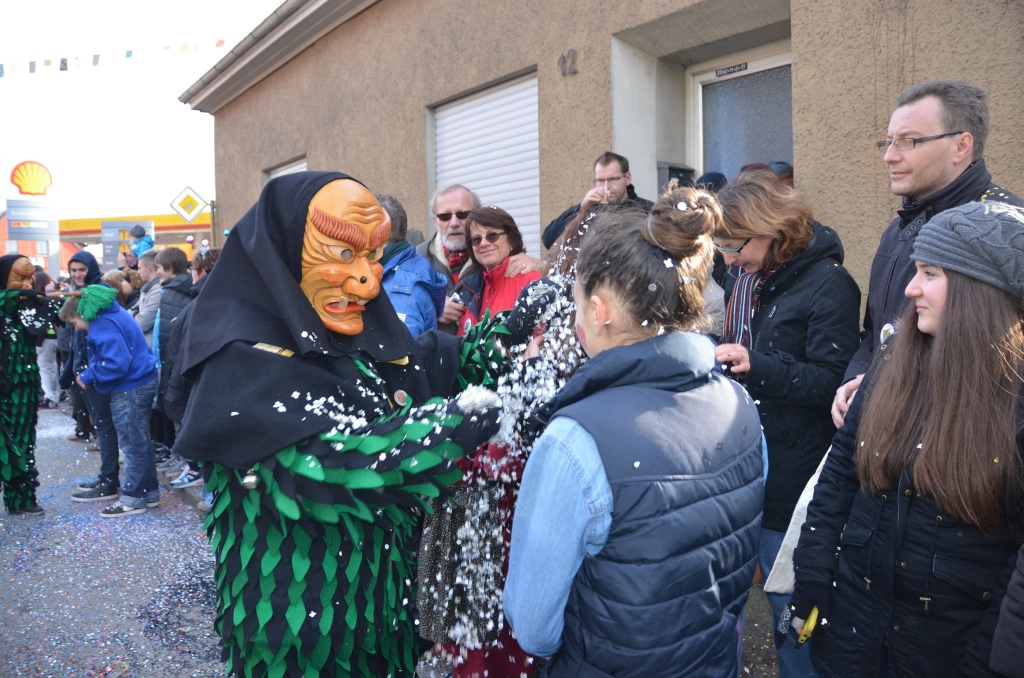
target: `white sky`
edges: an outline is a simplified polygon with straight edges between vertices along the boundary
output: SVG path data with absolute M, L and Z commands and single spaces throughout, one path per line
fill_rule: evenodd
M 170 202 L 188 185 L 208 202 L 214 198 L 213 116 L 190 109 L 176 99 L 279 6 L 284 0 L 0 0 L 0 59 L 5 71 L 0 81 L 0 198 L 19 199 L 18 190 L 9 180 L 12 169 L 22 161 L 35 160 L 48 167 L 54 180 L 45 197 L 61 219 L 171 213 Z M 60 58 L 69 58 L 69 71 L 59 71 Z M 28 61 L 36 60 L 36 73 L 28 73 Z M 93 54 L 101 54 L 98 66 L 91 66 Z M 214 48 L 217 39 L 225 39 L 225 47 Z M 182 43 L 190 43 L 189 51 L 180 52 Z M 42 66 L 45 59 L 53 60 L 49 68 Z

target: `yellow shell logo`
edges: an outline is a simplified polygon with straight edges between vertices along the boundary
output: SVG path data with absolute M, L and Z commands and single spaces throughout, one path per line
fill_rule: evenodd
M 52 185 L 52 178 L 48 169 L 40 163 L 33 161 L 27 161 L 19 164 L 13 169 L 10 178 L 11 183 L 18 187 L 21 195 L 45 195 L 46 190 Z

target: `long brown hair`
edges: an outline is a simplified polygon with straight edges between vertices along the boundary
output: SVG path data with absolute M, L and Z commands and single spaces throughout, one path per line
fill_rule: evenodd
M 998 288 L 946 269 L 946 301 L 938 330 L 933 338 L 917 329 L 915 305 L 909 304 L 902 318 L 896 341 L 878 351 L 876 373 L 868 390 L 858 433 L 856 466 L 861 486 L 876 495 L 895 486 L 902 472 L 912 466 L 914 483 L 919 491 L 934 498 L 947 512 L 988 532 L 996 529 L 1007 519 L 1018 521 L 1022 493 L 1021 462 L 1018 457 L 1018 439 L 1021 429 L 1018 419 L 1024 370 L 1024 314 L 1014 301 Z

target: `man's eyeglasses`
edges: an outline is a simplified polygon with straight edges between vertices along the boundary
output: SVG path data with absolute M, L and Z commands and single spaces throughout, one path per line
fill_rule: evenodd
M 449 222 L 453 214 L 459 221 L 465 220 L 469 216 L 470 212 L 468 211 L 458 211 L 456 212 L 446 212 L 440 213 L 435 215 L 438 220 L 442 222 Z
M 478 247 L 485 238 L 488 243 L 496 243 L 501 236 L 507 235 L 508 231 L 489 232 L 483 236 L 477 236 L 469 239 L 470 245 L 474 248 Z
M 599 179 L 595 178 L 594 183 L 595 186 L 599 186 L 616 182 L 623 178 L 626 175 L 619 175 L 617 176 L 610 177 L 603 179 Z
M 901 138 L 876 142 L 878 149 L 884 152 L 891 146 L 895 147 L 899 151 L 907 151 L 912 149 L 918 144 L 930 141 L 957 135 L 964 132 L 958 131 L 938 135 L 916 138 Z
M 752 238 L 747 238 L 742 244 L 737 247 L 729 247 L 721 246 L 716 243 L 713 243 L 714 249 L 724 254 L 728 254 L 734 256 L 739 255 L 744 247 L 749 243 Z

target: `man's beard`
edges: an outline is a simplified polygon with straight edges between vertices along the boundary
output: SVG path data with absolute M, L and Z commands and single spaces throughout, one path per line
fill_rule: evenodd
M 445 248 L 449 251 L 461 251 L 466 249 L 466 238 L 464 234 L 463 235 L 447 236 L 442 241 Z

